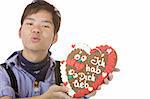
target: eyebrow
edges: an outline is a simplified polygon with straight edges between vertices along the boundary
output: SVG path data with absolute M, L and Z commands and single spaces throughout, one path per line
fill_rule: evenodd
M 27 18 L 25 19 L 35 21 L 35 19 L 31 18 Z
M 53 22 L 51 21 L 45 20 L 43 20 L 40 22 L 47 23 L 53 24 Z M 35 21 L 35 19 L 33 18 L 27 18 L 29 17 L 25 18 L 28 20 Z
M 44 20 L 41 22 L 53 24 L 53 22 L 52 21 Z

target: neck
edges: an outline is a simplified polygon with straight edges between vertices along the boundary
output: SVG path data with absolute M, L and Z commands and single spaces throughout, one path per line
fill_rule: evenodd
M 48 53 L 48 51 L 35 51 L 31 50 L 33 51 L 24 49 L 22 53 L 23 57 L 24 57 L 29 61 L 35 63 L 42 61 L 47 55 Z

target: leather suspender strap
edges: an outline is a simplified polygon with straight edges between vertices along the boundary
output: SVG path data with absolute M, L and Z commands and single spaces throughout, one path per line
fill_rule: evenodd
M 15 92 L 16 98 L 18 98 L 18 94 L 17 96 L 18 91 L 18 87 L 17 80 L 14 73 L 9 66 L 6 66 L 6 63 L 4 63 L 0 65 L 3 66 L 8 74 L 11 82 L 11 86 L 14 90 Z M 62 82 L 60 71 L 60 61 L 56 61 L 55 75 L 55 81 L 57 85 L 60 85 Z
M 9 66 L 6 66 L 6 63 L 4 63 L 0 65 L 3 66 L 8 74 L 10 79 L 11 85 L 11 86 L 14 90 L 16 95 L 16 99 L 18 97 L 17 92 L 18 94 L 18 87 L 17 80 L 14 73 L 13 72 Z

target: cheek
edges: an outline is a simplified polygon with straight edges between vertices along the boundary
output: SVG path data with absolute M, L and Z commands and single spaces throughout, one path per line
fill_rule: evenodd
M 22 29 L 19 34 L 20 37 L 24 43 L 29 41 L 29 32 L 23 29 Z
M 27 39 L 27 34 L 23 32 L 21 32 L 21 39 Z
M 52 42 L 54 35 L 53 33 L 43 33 L 43 37 L 46 38 L 44 39 L 50 42 Z

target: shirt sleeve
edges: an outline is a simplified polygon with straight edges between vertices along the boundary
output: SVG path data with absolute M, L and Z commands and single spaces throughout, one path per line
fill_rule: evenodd
M 15 99 L 15 93 L 12 87 L 11 86 L 8 74 L 7 73 L 4 68 L 0 66 L 0 96 L 12 96 L 13 98 L 14 99 Z

